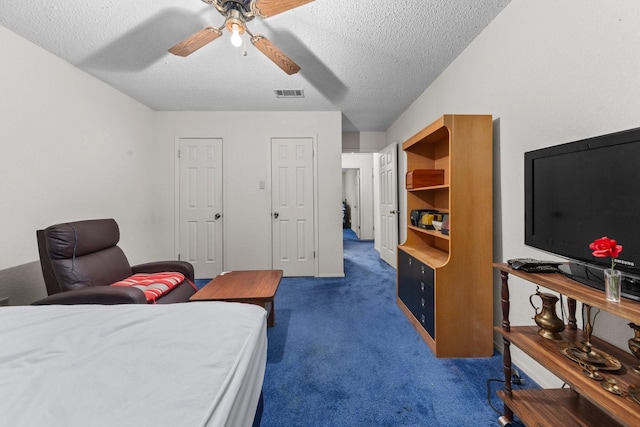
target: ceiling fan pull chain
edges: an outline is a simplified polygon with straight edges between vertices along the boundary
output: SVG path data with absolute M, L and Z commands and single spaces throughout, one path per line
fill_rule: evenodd
M 243 46 L 243 56 L 247 57 L 246 40 L 247 38 L 246 31 L 242 34 Z

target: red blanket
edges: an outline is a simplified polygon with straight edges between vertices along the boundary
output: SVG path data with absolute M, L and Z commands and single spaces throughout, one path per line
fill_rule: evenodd
M 185 278 L 183 274 L 176 272 L 163 272 L 161 273 L 154 273 L 150 274 L 142 273 L 135 274 L 121 281 L 116 282 L 110 285 L 113 286 L 131 286 L 143 290 L 148 302 L 154 303 L 159 297 L 167 293 L 185 280 Z

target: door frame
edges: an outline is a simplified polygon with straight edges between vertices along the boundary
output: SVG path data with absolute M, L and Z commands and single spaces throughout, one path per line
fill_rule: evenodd
M 395 185 L 393 187 L 395 191 L 395 227 L 394 225 L 396 241 L 394 247 L 395 258 L 388 260 L 382 257 L 383 248 L 382 245 L 382 234 L 380 234 L 380 246 L 378 250 L 380 254 L 380 259 L 386 262 L 394 268 L 397 268 L 397 247 L 400 243 L 400 230 L 399 226 L 400 222 L 400 193 L 398 185 L 400 183 L 399 168 L 400 159 L 399 159 L 401 148 L 400 144 L 394 141 L 381 149 L 377 153 L 377 164 L 375 167 L 375 173 L 378 176 L 377 203 L 376 211 L 377 209 L 376 222 L 379 226 L 380 233 L 382 233 L 384 225 L 383 225 L 381 220 L 382 212 L 382 201 L 380 197 L 381 188 L 384 184 L 380 178 L 380 159 L 387 150 L 395 152 Z
M 180 239 L 180 170 L 180 164 L 179 151 L 181 139 L 222 139 L 222 190 L 223 194 L 222 209 L 223 222 L 222 223 L 222 236 L 223 240 L 222 251 L 222 270 L 227 271 L 225 254 L 227 251 L 227 232 L 226 221 L 224 221 L 225 209 L 227 205 L 227 182 L 224 164 L 224 159 L 225 143 L 227 139 L 226 133 L 218 136 L 186 135 L 176 135 L 174 138 L 174 151 L 173 155 L 174 159 L 174 258 L 178 260 L 180 249 L 179 245 Z
M 313 202 L 314 222 L 313 226 L 314 240 L 314 277 L 319 277 L 319 225 L 318 180 L 318 154 L 317 146 L 318 136 L 317 133 L 312 135 L 299 135 L 293 134 L 276 136 L 272 135 L 268 137 L 269 150 L 271 153 L 273 139 L 293 139 L 310 138 L 312 142 L 313 176 Z M 268 165 L 268 173 L 269 205 L 269 215 L 272 226 L 271 230 L 273 231 L 272 205 L 273 187 L 273 161 L 270 154 Z M 269 246 L 269 256 L 271 268 L 273 268 L 273 232 L 271 232 L 271 242 Z M 337 205 L 336 209 L 341 208 Z

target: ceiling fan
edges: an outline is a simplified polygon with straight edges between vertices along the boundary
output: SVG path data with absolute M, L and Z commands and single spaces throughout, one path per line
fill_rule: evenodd
M 253 45 L 289 75 L 297 73 L 301 68 L 263 35 L 252 34 L 245 24 L 256 17 L 264 19 L 308 3 L 314 0 L 202 0 L 203 2 L 215 7 L 225 18 L 224 26 L 219 28 L 208 26 L 186 38 L 169 49 L 169 52 L 175 55 L 186 57 L 207 44 L 213 41 L 222 35 L 222 29 L 226 28 L 232 35 L 231 40 L 236 47 L 242 44 L 241 34 L 245 32 L 250 36 L 250 40 Z

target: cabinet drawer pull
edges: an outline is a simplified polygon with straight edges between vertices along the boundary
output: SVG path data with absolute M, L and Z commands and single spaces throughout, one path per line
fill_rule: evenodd
M 423 293 L 425 289 L 425 285 L 424 282 L 421 282 L 421 284 L 420 282 L 421 290 Z
M 423 315 L 425 314 L 421 315 L 421 322 L 423 325 L 426 321 L 425 315 Z
M 421 274 L 425 275 L 423 274 L 425 274 L 425 267 L 423 266 L 421 266 Z
M 421 305 L 424 309 L 425 305 L 425 299 L 423 298 L 421 298 Z

